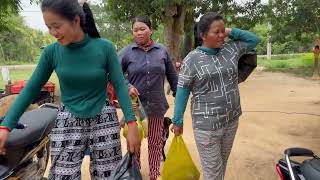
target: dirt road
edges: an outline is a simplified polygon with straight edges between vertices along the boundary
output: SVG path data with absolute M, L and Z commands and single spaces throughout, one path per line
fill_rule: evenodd
M 278 179 L 275 169 L 275 164 L 287 147 L 304 147 L 309 148 L 320 154 L 320 81 L 312 81 L 307 79 L 297 78 L 286 74 L 265 72 L 257 70 L 245 83 L 240 85 L 243 114 L 240 119 L 240 123 L 233 150 L 229 160 L 226 177 L 225 180 L 274 180 Z M 195 163 L 201 169 L 198 153 L 195 144 L 191 125 L 190 110 L 189 104 L 185 116 L 185 123 L 184 138 Z M 142 146 L 142 173 L 145 180 L 148 180 L 147 144 L 145 139 Z M 82 175 L 85 180 L 89 179 L 88 170 L 88 158 L 84 159 Z M 171 106 L 167 114 L 171 117 L 173 110 L 173 98 L 169 97 L 169 101 Z M 172 135 L 167 143 L 166 149 L 167 151 L 171 142 Z M 123 140 L 123 153 L 126 147 L 124 139 Z M 319 114 L 317 116 L 310 114 Z

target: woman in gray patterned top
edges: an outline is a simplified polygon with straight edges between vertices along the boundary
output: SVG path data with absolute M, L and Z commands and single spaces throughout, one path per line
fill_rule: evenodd
M 172 131 L 173 130 L 176 136 L 183 133 L 183 116 L 188 100 L 191 91 L 193 95 L 191 108 L 194 134 L 201 160 L 204 180 L 223 180 L 228 158 L 231 150 L 238 125 L 238 120 L 241 113 L 240 99 L 238 85 L 238 61 L 241 56 L 249 51 L 254 49 L 260 41 L 258 37 L 252 33 L 235 28 L 225 28 L 225 21 L 223 17 L 217 13 L 209 12 L 202 17 L 198 25 L 198 29 L 202 42 L 202 46 L 197 48 L 188 54 L 184 61 L 179 76 L 177 92 L 175 102 L 175 106 Z M 229 37 L 230 41 L 224 42 L 226 37 Z

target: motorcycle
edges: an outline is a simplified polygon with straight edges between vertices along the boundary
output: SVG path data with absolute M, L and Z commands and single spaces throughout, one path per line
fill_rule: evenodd
M 11 179 L 31 180 L 42 179 L 46 169 L 49 158 L 49 153 L 50 149 L 49 142 L 49 134 L 54 125 L 55 120 L 57 116 L 58 110 L 58 106 L 51 104 L 43 104 L 38 108 L 34 110 L 24 113 L 20 119 L 18 126 L 10 132 L 8 140 L 5 146 L 7 151 L 6 155 L 0 157 L 0 180 Z
M 276 169 L 279 176 L 281 180 L 320 180 L 320 158 L 314 154 L 311 150 L 303 148 L 290 148 L 286 150 L 285 149 L 284 155 L 286 156 L 284 158 L 279 160 L 279 161 L 276 165 Z M 291 160 L 290 157 L 294 157 L 295 156 L 299 156 L 310 157 L 310 159 L 306 159 L 301 163 Z

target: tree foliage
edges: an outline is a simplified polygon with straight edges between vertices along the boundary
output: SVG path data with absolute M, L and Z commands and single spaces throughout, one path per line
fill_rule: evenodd
M 115 43 L 117 49 L 121 48 L 126 44 L 131 42 L 131 27 L 129 23 L 121 21 L 117 19 L 113 19 L 112 20 L 111 15 L 106 9 L 105 4 L 93 4 L 90 6 L 94 15 L 95 21 L 99 32 L 101 36 L 110 40 Z
M 210 11 L 214 11 L 222 13 L 232 25 L 247 29 L 254 27 L 256 23 L 261 22 L 264 17 L 265 6 L 261 2 L 261 0 L 252 0 L 241 4 L 234 0 L 178 0 L 147 0 L 143 2 L 136 0 L 132 0 L 129 2 L 126 0 L 107 0 L 106 3 L 107 10 L 112 13 L 111 18 L 120 20 L 121 21 L 127 21 L 138 15 L 148 15 L 153 21 L 154 28 L 163 23 L 164 29 L 165 42 L 169 49 L 171 57 L 176 61 L 181 55 L 183 38 L 185 39 L 184 44 L 189 46 L 187 51 L 189 51 L 192 40 L 187 40 L 193 37 L 192 36 L 194 28 L 194 21 L 200 16 L 206 12 Z M 186 50 L 182 53 L 185 54 Z
M 3 31 L 8 30 L 8 26 L 9 27 L 11 22 L 9 20 L 10 16 L 15 15 L 17 15 L 19 11 L 21 8 L 20 4 L 20 0 L 1 0 L 0 7 L 0 32 Z
M 267 8 L 266 4 L 264 4 L 259 0 L 253 0 L 242 2 L 237 1 L 233 0 L 203 0 L 198 2 L 197 7 L 196 16 L 197 18 L 203 14 L 210 11 L 217 12 L 221 14 L 226 18 L 227 22 L 230 26 L 233 26 L 245 29 L 249 29 L 254 27 L 255 25 L 264 21 Z
M 174 62 L 176 60 L 179 58 L 181 49 L 182 39 L 184 32 L 185 16 L 188 11 L 192 11 L 197 1 L 195 0 L 156 0 L 158 1 L 151 0 L 147 0 L 143 2 L 136 0 L 132 0 L 129 2 L 125 0 L 107 0 L 106 3 L 108 11 L 112 13 L 112 18 L 128 22 L 133 18 L 140 15 L 144 15 L 149 16 L 152 20 L 153 24 L 153 28 L 156 29 L 160 23 L 164 28 L 164 35 L 165 43 L 169 49 L 169 53 Z
M 293 35 L 292 37 L 296 39 L 296 40 L 307 41 L 309 37 L 319 36 L 320 32 L 320 6 L 318 0 L 288 0 L 284 1 L 280 0 L 273 0 L 271 5 L 272 13 L 270 13 L 270 17 L 273 27 L 273 32 L 276 39 L 281 41 L 286 41 L 286 35 Z
M 40 53 L 41 49 L 40 48 L 49 44 L 55 40 L 47 34 L 40 31 L 36 30 L 30 28 L 25 25 L 22 16 L 11 16 L 7 19 L 10 21 L 10 31 L 4 31 L 0 32 L 0 60 L 4 64 L 9 64 L 13 61 L 30 62 L 34 62 L 37 58 Z
M 126 21 L 122 21 L 118 19 L 115 19 L 111 17 L 111 13 L 107 10 L 105 4 L 101 3 L 103 4 L 91 4 L 91 9 L 94 15 L 95 21 L 99 32 L 102 37 L 111 40 L 115 45 L 118 50 L 129 44 L 133 41 L 132 35 L 132 31 L 131 22 Z M 153 33 L 152 37 L 154 41 L 162 43 L 164 42 L 163 36 L 162 31 L 163 33 L 163 26 L 160 24 L 157 28 L 157 29 L 153 31 Z

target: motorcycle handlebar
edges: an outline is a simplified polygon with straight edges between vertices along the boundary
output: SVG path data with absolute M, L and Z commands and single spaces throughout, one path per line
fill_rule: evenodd
M 51 103 L 44 103 L 46 104 L 42 104 L 39 108 L 46 108 L 59 109 L 59 106 L 55 104 Z
M 310 150 L 305 148 L 289 148 L 291 149 L 286 149 L 284 153 L 290 157 L 291 156 L 301 156 L 314 157 L 314 155 L 313 151 Z

